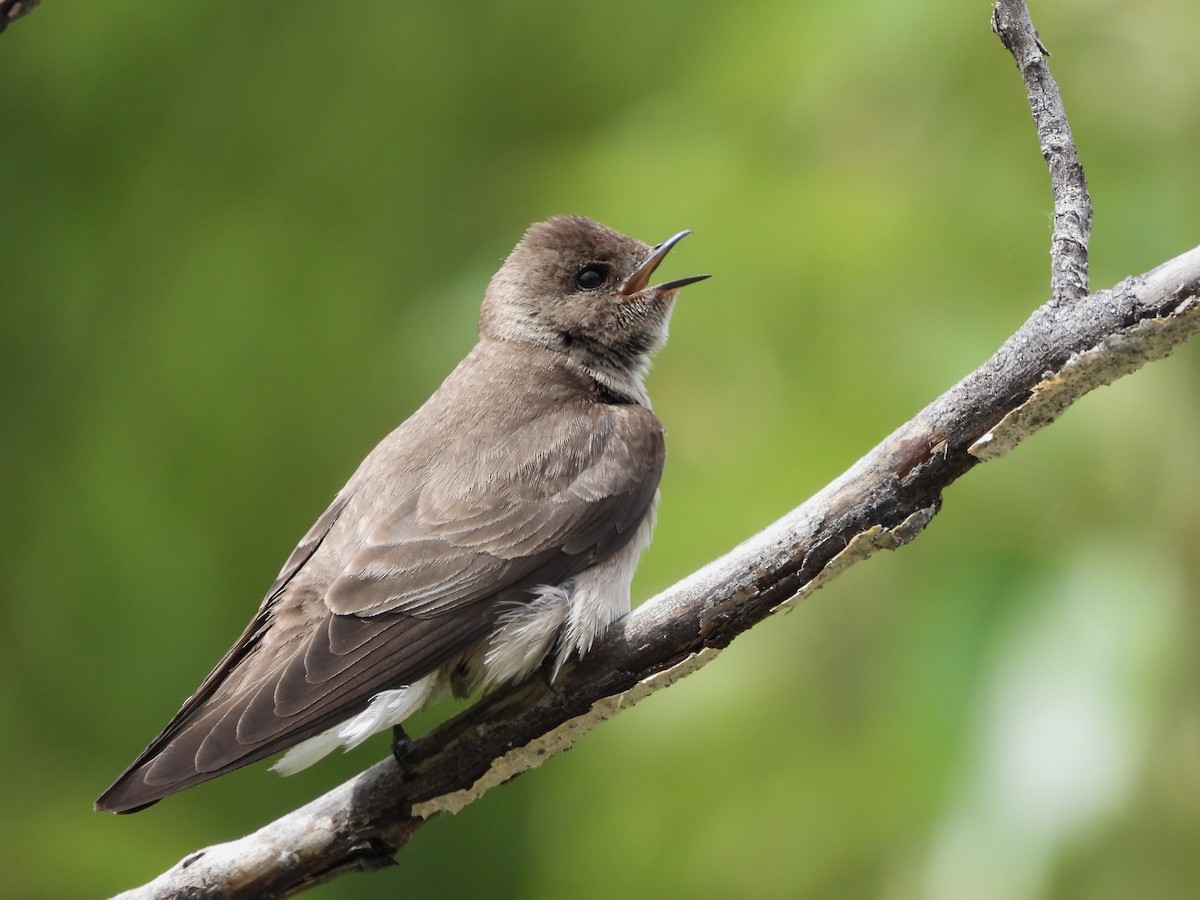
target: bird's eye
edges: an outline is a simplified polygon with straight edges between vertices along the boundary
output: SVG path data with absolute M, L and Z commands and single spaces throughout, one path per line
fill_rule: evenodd
M 606 281 L 608 271 L 607 267 L 599 264 L 590 264 L 575 274 L 575 285 L 582 290 L 594 290 L 602 286 Z

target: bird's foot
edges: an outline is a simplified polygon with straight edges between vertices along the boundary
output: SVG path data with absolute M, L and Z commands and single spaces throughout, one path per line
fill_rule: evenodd
M 561 693 L 554 683 L 556 677 L 561 667 L 558 663 L 554 654 L 547 654 L 542 663 L 538 668 L 539 675 L 545 686 L 550 692 L 557 695 Z
M 398 764 L 403 764 L 403 758 L 407 755 L 411 745 L 411 739 L 401 724 L 393 725 L 393 735 L 391 747 L 392 754 Z

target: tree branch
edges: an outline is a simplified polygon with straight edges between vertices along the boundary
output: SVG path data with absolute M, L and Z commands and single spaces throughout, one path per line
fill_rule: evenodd
M 566 749 L 595 725 L 706 664 L 738 634 L 801 599 L 879 549 L 895 549 L 915 538 L 940 508 L 943 490 L 979 462 L 1003 455 L 1033 431 L 1053 421 L 1081 395 L 1166 355 L 1200 329 L 1200 246 L 1109 290 L 1087 295 L 1087 242 L 1092 210 L 1059 96 L 1023 4 L 999 0 L 992 25 L 1015 56 L 1025 79 L 1057 200 L 1052 246 L 1053 294 L 984 364 L 938 398 L 813 498 L 725 555 L 652 599 L 617 624 L 585 660 L 569 665 L 552 690 L 536 679 L 493 693 L 412 744 L 401 768 L 391 757 L 249 836 L 194 853 L 146 886 L 119 895 L 124 898 L 207 897 L 260 898 L 289 896 L 342 874 L 387 866 L 416 830 L 443 812 L 456 812 L 486 792 Z
M 1091 201 L 1060 93 L 1047 61 L 1049 53 L 1034 29 L 1025 0 L 998 0 L 992 10 L 991 27 L 1015 59 L 1025 85 L 1043 156 L 1049 168 L 1054 202 L 1054 223 L 1051 242 L 1051 278 L 1052 300 L 1057 303 L 1074 301 L 1088 293 L 1088 244 L 1090 237 L 1092 214 Z
M 0 0 L 0 32 L 4 31 L 10 23 L 32 11 L 41 0 Z

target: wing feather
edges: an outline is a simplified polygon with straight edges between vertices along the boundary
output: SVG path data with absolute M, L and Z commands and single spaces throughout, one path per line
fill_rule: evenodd
M 435 454 L 408 484 L 393 472 L 385 498 L 368 496 L 370 458 L 291 554 L 250 626 L 162 733 L 98 801 L 97 807 L 123 811 L 141 808 L 173 792 L 283 750 L 356 714 L 379 691 L 408 684 L 453 660 L 486 637 L 495 625 L 497 600 L 528 600 L 530 587 L 561 582 L 624 546 L 652 504 L 664 460 L 661 426 L 650 411 L 639 406 L 588 404 L 555 407 L 534 416 L 501 445 L 486 446 L 466 429 L 460 439 Z

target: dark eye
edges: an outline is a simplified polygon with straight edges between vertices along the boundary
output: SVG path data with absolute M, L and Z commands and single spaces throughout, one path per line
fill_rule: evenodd
M 575 277 L 576 286 L 582 290 L 594 290 L 602 286 L 606 281 L 608 270 L 606 266 L 599 264 L 590 264 L 579 271 Z

